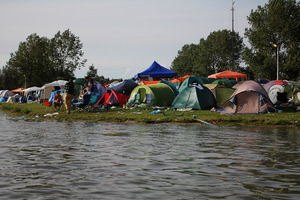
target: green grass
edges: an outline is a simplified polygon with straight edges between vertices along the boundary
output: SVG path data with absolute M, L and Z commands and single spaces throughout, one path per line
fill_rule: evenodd
M 122 108 L 119 108 L 107 110 L 103 110 L 99 109 L 94 111 L 79 111 L 77 110 L 71 111 L 71 114 L 67 114 L 65 108 L 61 111 L 57 112 L 60 114 L 50 117 L 44 117 L 45 114 L 54 112 L 51 108 L 42 106 L 42 104 L 35 103 L 29 104 L 22 104 L 0 103 L 0 111 L 7 113 L 15 117 L 27 116 L 27 118 L 37 118 L 38 115 L 40 119 L 52 119 L 60 121 L 82 121 L 105 122 L 125 122 L 148 123 L 167 123 L 202 124 L 197 119 L 203 120 L 210 123 L 215 123 L 219 126 L 296 126 L 300 126 L 300 112 L 284 111 L 281 113 L 272 113 L 256 115 L 236 115 L 222 114 L 214 112 L 210 112 L 209 110 L 195 110 L 182 112 L 170 110 L 163 111 L 164 113 L 173 116 L 164 116 L 163 113 L 154 114 L 150 114 L 153 110 L 149 108 L 129 109 L 122 110 Z M 174 116 L 177 115 L 181 115 L 183 112 L 183 116 Z M 193 116 L 197 116 L 195 120 Z

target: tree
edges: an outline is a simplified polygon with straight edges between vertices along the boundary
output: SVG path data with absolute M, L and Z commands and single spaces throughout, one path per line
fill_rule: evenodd
M 40 37 L 36 34 L 33 34 L 27 37 L 25 42 L 20 42 L 17 52 L 11 53 L 11 57 L 2 70 L 3 87 L 9 89 L 14 89 L 20 87 L 24 87 L 24 74 L 26 77 L 27 87 L 36 86 L 41 86 L 45 83 L 60 79 L 68 80 L 74 77 L 74 71 L 78 68 L 83 67 L 86 60 L 80 60 L 84 53 L 81 51 L 82 45 L 77 37 L 68 30 L 63 33 L 64 34 L 57 33 L 53 39 L 49 39 L 45 37 Z
M 50 41 L 50 58 L 52 66 L 54 69 L 55 74 L 53 75 L 56 77 L 62 77 L 68 80 L 72 78 L 74 78 L 74 73 L 77 68 L 79 69 L 84 66 L 87 60 L 85 59 L 81 60 L 81 58 L 84 54 L 82 50 L 83 45 L 80 41 L 78 37 L 77 37 L 68 29 L 62 33 L 58 32 Z
M 256 78 L 261 78 L 276 79 L 277 49 L 272 46 L 275 44 L 279 47 L 279 57 L 280 65 L 279 63 L 280 79 L 296 79 L 300 74 L 300 22 L 300 3 L 293 0 L 269 0 L 268 4 L 264 5 L 264 7 L 259 6 L 254 12 L 253 9 L 247 18 L 251 27 L 245 30 L 245 35 L 248 39 L 251 47 L 246 47 L 244 57 L 246 63 L 250 68 Z
M 213 32 L 206 38 L 208 39 L 201 38 L 198 45 L 193 44 L 189 45 L 184 45 L 181 51 L 179 51 L 177 56 L 172 63 L 171 70 L 175 71 L 181 76 L 188 74 L 191 74 L 199 76 L 207 76 L 213 73 L 225 70 L 239 70 L 239 65 L 242 60 L 242 53 L 244 48 L 243 39 L 236 32 L 232 32 L 228 30 L 219 31 Z M 232 54 L 236 65 L 232 66 L 231 67 L 232 59 Z M 234 42 L 233 51 L 232 48 L 232 42 Z
M 89 71 L 87 72 L 87 76 L 88 76 L 94 80 L 100 82 L 102 84 L 109 83 L 109 78 L 106 79 L 104 76 L 98 76 L 98 68 L 97 70 L 93 64 L 90 66 L 89 67 Z

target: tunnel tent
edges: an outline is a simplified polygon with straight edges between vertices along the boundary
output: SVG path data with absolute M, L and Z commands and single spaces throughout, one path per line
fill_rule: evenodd
M 175 97 L 173 90 L 167 84 L 161 83 L 156 83 L 158 84 L 144 85 L 140 85 L 134 88 L 130 95 L 127 105 L 130 106 L 137 104 L 146 104 L 154 106 L 170 106 L 172 103 Z

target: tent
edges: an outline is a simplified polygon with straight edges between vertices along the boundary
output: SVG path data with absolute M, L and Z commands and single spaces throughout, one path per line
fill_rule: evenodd
M 6 97 L 13 96 L 13 92 L 9 90 L 2 90 L 1 94 L 0 92 L 0 97 Z
M 169 108 L 174 109 L 192 109 L 203 110 L 212 107 L 216 105 L 216 101 L 214 95 L 207 87 L 199 85 L 197 86 L 189 86 L 187 87 L 178 94 L 172 103 L 171 107 Z
M 166 84 L 162 83 L 156 83 L 158 84 L 146 85 L 140 85 L 134 88 L 130 95 L 129 101 L 128 102 L 128 106 L 136 104 L 148 104 L 154 106 L 170 106 L 172 103 L 175 97 L 173 90 Z
M 238 87 L 232 95 L 232 96 L 216 111 L 221 113 L 236 114 L 260 114 L 270 112 L 275 112 L 276 110 L 273 105 L 269 98 L 267 93 L 263 87 L 257 82 L 256 81 L 248 80 Z
M 208 78 L 217 78 L 215 79 L 220 78 L 235 78 L 236 81 L 238 81 L 238 78 L 245 78 L 247 81 L 247 75 L 245 74 L 240 73 L 226 70 L 226 71 L 221 72 L 208 76 Z
M 227 87 L 223 85 L 213 84 L 205 84 L 203 85 L 210 89 L 212 93 L 213 93 L 217 103 L 216 102 L 217 107 L 219 107 L 225 103 L 231 96 L 234 93 L 235 89 L 231 88 L 227 88 Z
M 211 83 L 214 84 L 223 85 L 229 88 L 233 87 L 232 86 L 232 85 L 228 79 L 217 79 Z
M 54 81 L 50 83 L 45 84 L 41 89 L 39 93 L 39 98 L 42 99 L 49 99 L 50 95 L 52 91 L 56 90 L 56 87 L 63 88 L 64 88 L 64 85 L 69 81 L 63 80 L 56 80 L 58 81 Z
M 138 86 L 138 84 L 132 80 L 125 80 L 123 81 L 111 88 L 107 90 L 103 96 L 101 97 L 97 103 L 98 104 L 104 104 L 104 105 L 108 104 L 112 106 L 119 106 L 126 105 L 126 104 L 133 89 Z
M 11 91 L 15 94 L 18 94 L 23 95 L 23 90 L 26 88 L 18 88 Z
M 270 81 L 263 85 L 264 89 L 268 92 L 270 88 L 274 85 L 283 85 L 287 83 L 287 81 L 277 80 L 272 80 L 274 81 Z
M 139 78 L 156 77 L 162 78 L 169 77 L 175 77 L 177 76 L 177 72 L 174 72 L 160 65 L 155 61 L 154 61 L 152 65 L 147 69 L 142 72 L 135 75 L 134 78 Z
M 31 92 L 39 93 L 37 92 L 39 91 L 43 88 L 34 86 L 23 90 L 25 96 L 26 96 Z
M 194 83 L 196 83 L 202 85 L 204 84 L 202 80 L 199 78 L 195 76 L 190 76 L 186 78 L 180 85 L 179 90 L 178 88 L 179 92 L 180 92 L 190 85 Z
M 83 78 L 77 78 L 73 81 L 74 85 L 75 94 L 74 98 L 77 99 L 78 99 L 79 96 L 82 89 L 83 89 L 85 83 L 86 85 L 87 83 L 87 81 Z
M 174 84 L 170 82 L 165 80 L 161 80 L 160 83 L 164 83 L 168 85 L 170 88 L 171 86 L 171 88 L 173 91 L 175 96 L 176 96 L 180 93 L 179 92 L 178 90 Z

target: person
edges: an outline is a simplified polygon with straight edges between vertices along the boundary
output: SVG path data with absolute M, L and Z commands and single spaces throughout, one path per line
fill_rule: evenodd
M 60 91 L 58 90 L 55 95 L 53 99 L 53 102 L 55 111 L 60 110 L 60 108 L 63 102 L 62 96 L 60 95 Z M 58 110 L 57 108 L 58 106 Z
M 87 82 L 87 85 L 86 85 L 88 89 L 89 94 L 90 93 L 94 92 L 94 83 L 93 79 L 92 79 L 88 76 L 86 76 L 84 77 Z
M 75 93 L 75 89 L 74 84 L 72 80 L 69 80 L 65 85 L 64 89 L 66 94 L 65 97 L 65 105 L 67 112 L 67 114 L 70 114 L 72 100 Z

